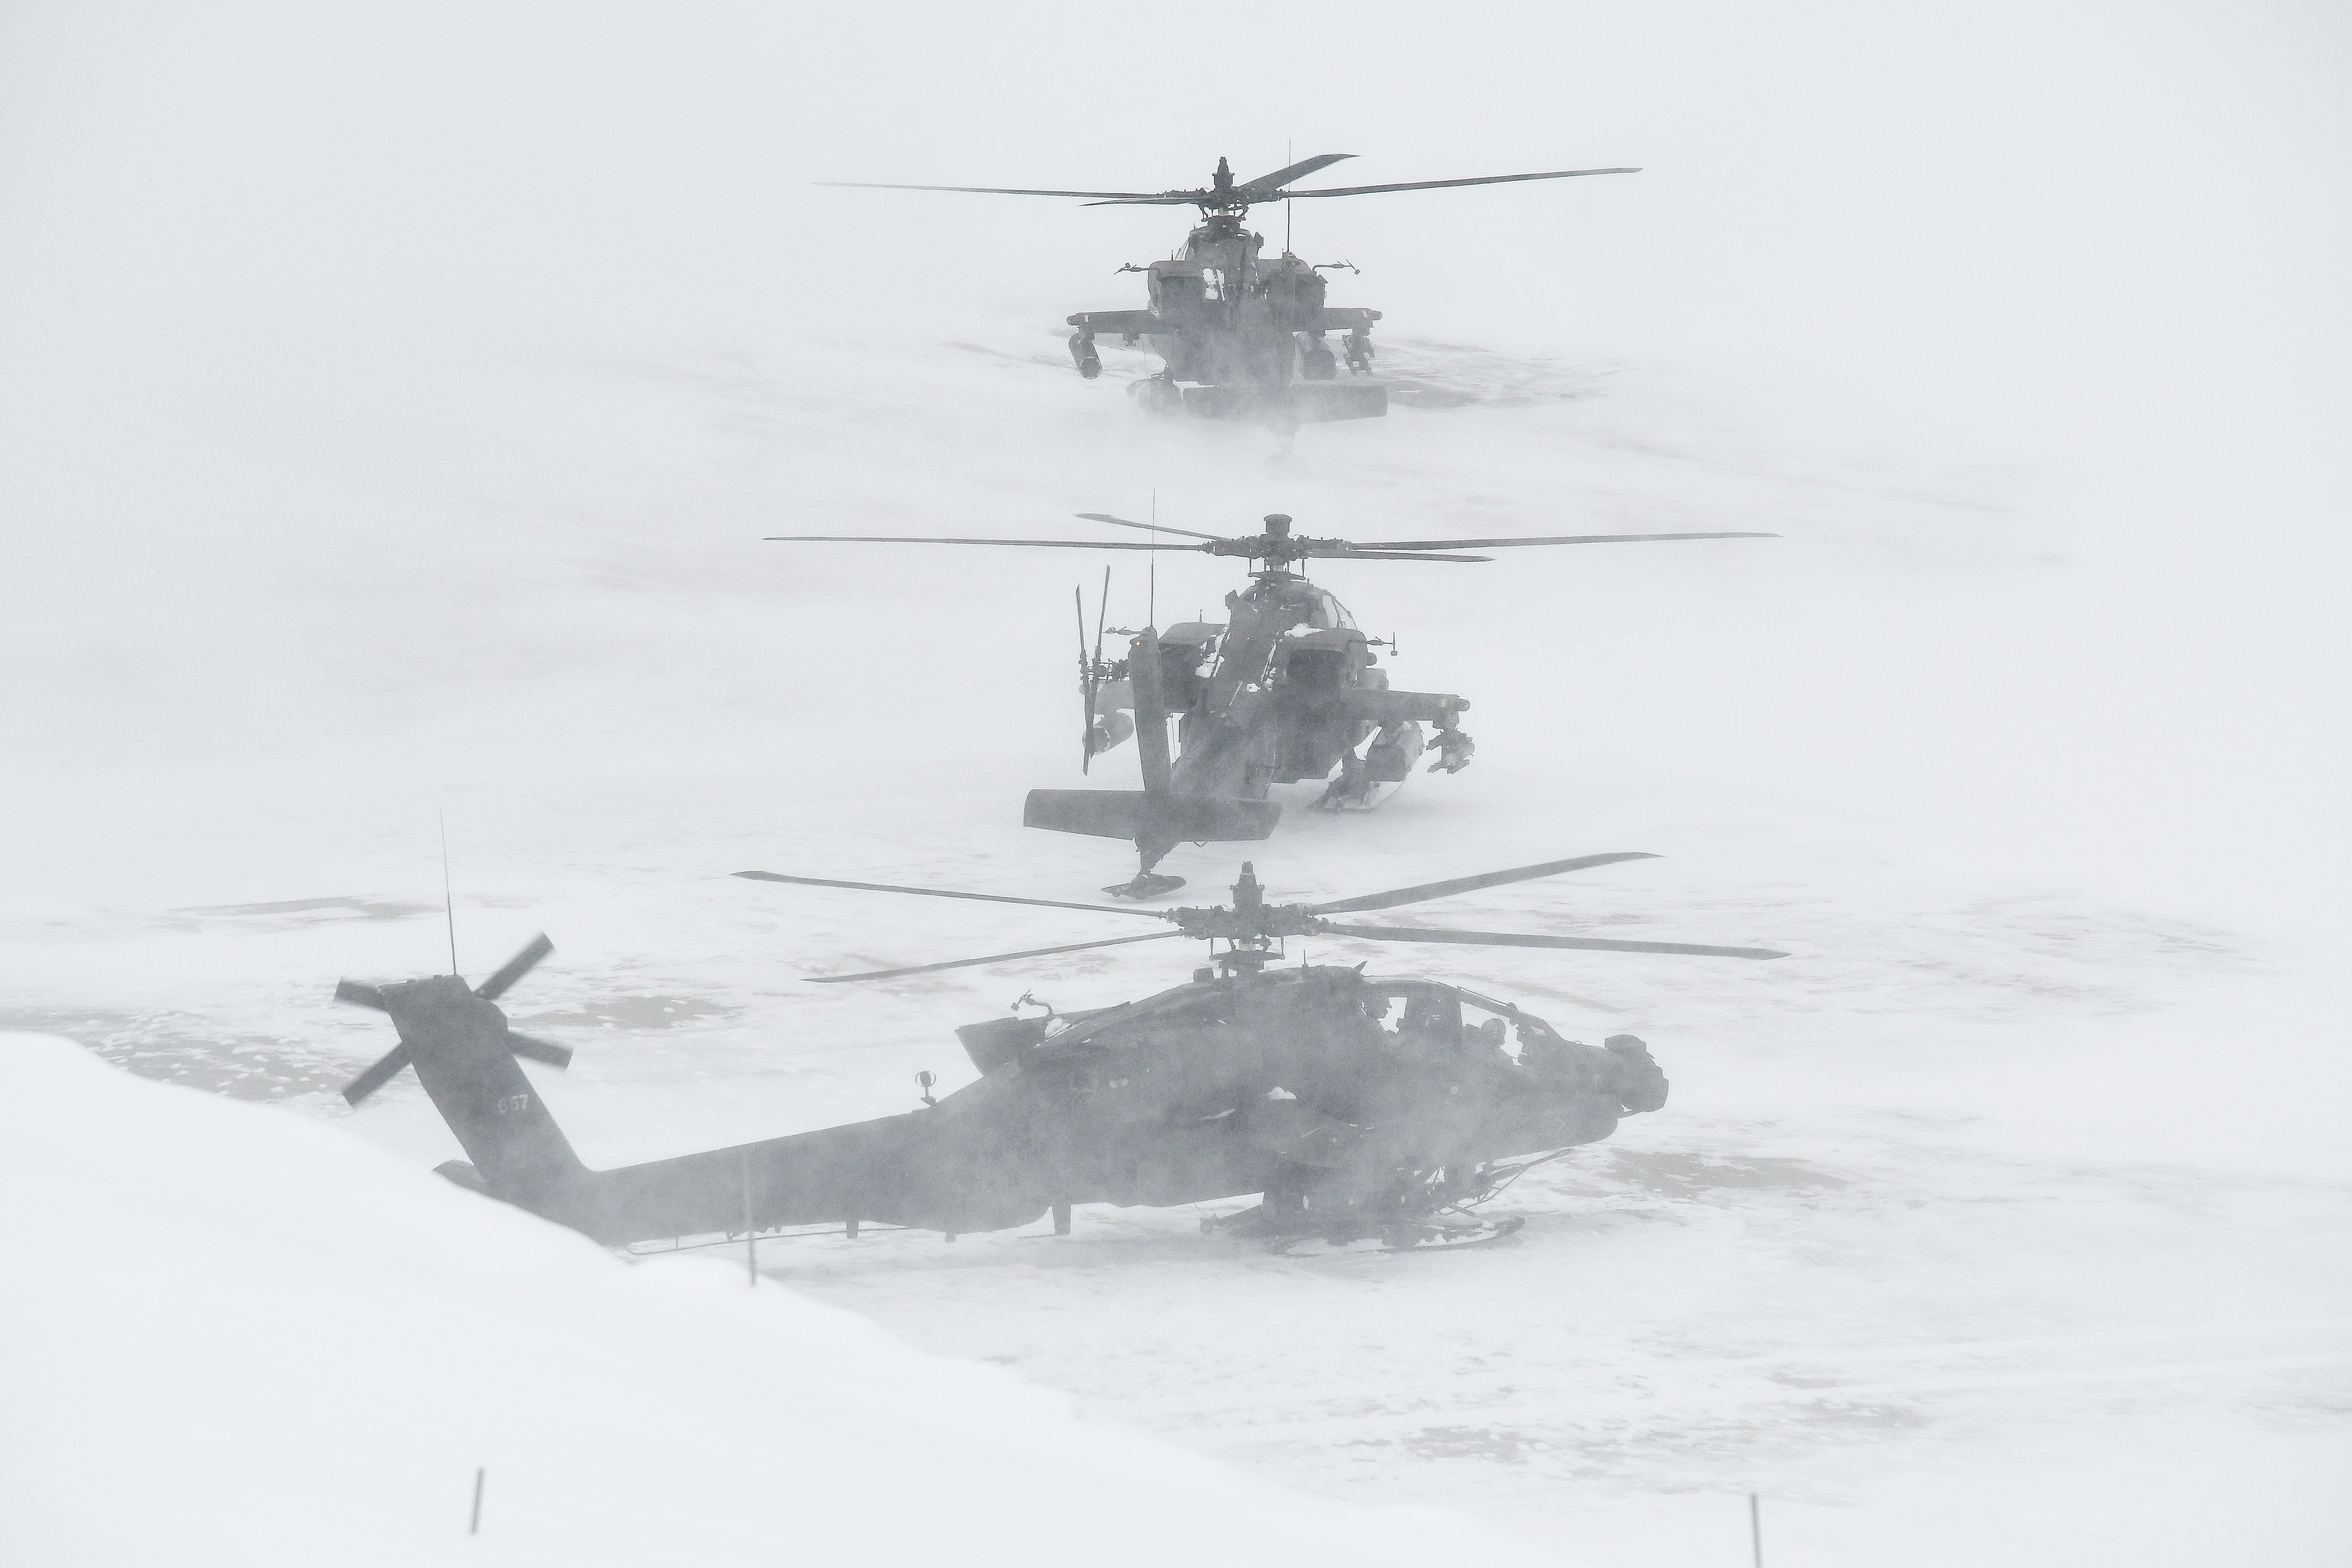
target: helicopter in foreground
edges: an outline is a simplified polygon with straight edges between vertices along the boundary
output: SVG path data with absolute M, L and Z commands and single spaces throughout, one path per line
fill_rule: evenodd
M 1379 416 L 1387 413 L 1388 390 L 1368 379 L 1372 367 L 1371 325 L 1383 316 L 1378 310 L 1326 305 L 1326 270 L 1359 270 L 1348 262 L 1308 264 L 1286 247 L 1277 259 L 1263 258 L 1264 239 L 1242 223 L 1252 205 L 1417 190 L 1637 173 L 1635 168 L 1597 168 L 1295 191 L 1290 184 L 1354 155 L 1324 153 L 1251 180 L 1236 182 L 1223 156 L 1208 186 L 1153 193 L 1081 191 L 820 181 L 834 187 L 1037 195 L 1085 199 L 1089 205 L 1193 205 L 1202 216 L 1177 257 L 1118 268 L 1146 275 L 1149 304 L 1143 310 L 1083 311 L 1068 316 L 1070 353 L 1080 374 L 1091 381 L 1101 374 L 1097 334 L 1114 335 L 1130 348 L 1145 338 L 1164 363 L 1160 374 L 1130 384 L 1129 391 L 1149 413 L 1264 420 L 1284 429 L 1299 423 Z M 1344 382 L 1328 336 L 1337 331 L 1350 379 Z
M 569 1050 L 512 1032 L 496 1001 L 552 948 L 542 936 L 477 988 L 453 974 L 384 985 L 342 981 L 335 998 L 388 1013 L 400 1043 L 343 1090 L 352 1107 L 411 1065 L 467 1157 L 438 1167 L 450 1181 L 575 1228 L 609 1245 L 807 1225 L 877 1223 L 960 1235 L 1023 1226 L 1050 1214 L 1063 1235 L 1074 1204 L 1167 1206 L 1261 1194 L 1259 1205 L 1204 1226 L 1289 1247 L 1376 1239 L 1394 1248 L 1471 1245 L 1517 1228 L 1467 1213 L 1543 1157 L 1610 1136 L 1622 1115 L 1659 1109 L 1668 1083 L 1640 1039 L 1618 1035 L 1599 1048 L 1572 1041 L 1516 1005 L 1438 981 L 1370 978 L 1359 966 L 1280 965 L 1286 936 L 1764 959 L 1785 956 L 1769 949 L 1360 925 L 1328 917 L 1391 909 L 1468 891 L 1650 857 L 1610 852 L 1311 905 L 1272 905 L 1245 863 L 1228 905 L 1163 911 L 746 871 L 761 881 L 1101 912 L 1162 922 L 1172 929 L 1101 941 L 819 978 L 819 983 L 866 982 L 1159 939 L 1207 940 L 1212 959 L 1185 984 L 1124 1005 L 987 1020 L 956 1031 L 980 1079 L 936 1100 L 926 1072 L 920 1110 L 602 1172 L 583 1164 L 519 1065 L 519 1056 L 564 1067 Z
M 1196 543 L 844 536 L 776 536 L 769 542 L 919 543 L 1205 553 L 1250 563 L 1251 585 L 1226 595 L 1227 621 L 1183 623 L 1134 633 L 1125 660 L 1104 658 L 1105 616 L 1098 615 L 1090 651 L 1082 601 L 1079 605 L 1079 680 L 1086 712 L 1081 770 L 1100 753 L 1135 737 L 1143 787 L 1138 791 L 1036 789 L 1026 797 L 1024 826 L 1133 841 L 1141 863 L 1133 879 L 1103 889 L 1115 897 L 1152 898 L 1184 885 L 1154 868 L 1178 843 L 1262 841 L 1274 831 L 1281 807 L 1267 798 L 1271 784 L 1331 780 L 1318 805 L 1326 809 L 1370 809 L 1383 786 L 1402 783 L 1433 743 L 1430 772 L 1457 773 L 1469 764 L 1476 748 L 1459 721 L 1471 703 L 1457 695 L 1393 690 L 1379 664 L 1374 643 L 1336 598 L 1296 570 L 1305 559 L 1484 563 L 1494 558 L 1463 549 L 1774 537 L 1736 531 L 1428 540 L 1366 543 L 1295 534 L 1290 516 L 1269 513 L 1257 535 L 1232 538 L 1089 512 L 1085 520 L 1192 539 Z M 1178 721 L 1171 754 L 1168 719 Z

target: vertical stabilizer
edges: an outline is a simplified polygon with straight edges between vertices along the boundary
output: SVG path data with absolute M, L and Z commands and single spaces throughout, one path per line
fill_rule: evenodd
M 1168 710 L 1162 690 L 1162 663 L 1156 628 L 1148 627 L 1132 642 L 1129 665 L 1139 763 L 1144 788 L 1150 795 L 1170 794 L 1172 783 L 1172 763 L 1168 735 Z
M 502 1011 L 451 975 L 380 986 L 381 999 L 427 1093 L 493 1195 L 538 1213 L 572 1224 L 588 1197 L 588 1174 L 516 1059 L 514 1041 Z

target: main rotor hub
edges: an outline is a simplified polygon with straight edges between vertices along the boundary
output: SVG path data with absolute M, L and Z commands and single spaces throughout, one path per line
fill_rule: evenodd
M 1167 915 L 1187 936 L 1236 944 L 1238 953 L 1217 954 L 1219 963 L 1264 964 L 1266 948 L 1286 937 L 1316 933 L 1324 924 L 1304 904 L 1267 905 L 1252 863 L 1244 862 L 1238 879 L 1232 886 L 1231 907 L 1185 907 L 1168 911 Z M 1254 960 L 1247 955 L 1254 951 L 1261 955 Z

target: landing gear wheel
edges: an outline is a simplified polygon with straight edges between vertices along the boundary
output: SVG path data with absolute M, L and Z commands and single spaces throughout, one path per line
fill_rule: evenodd
M 1332 781 L 1315 803 L 1315 809 L 1328 812 L 1370 811 L 1377 807 L 1394 789 L 1396 782 L 1378 779 L 1361 759 L 1342 755 L 1340 775 Z M 1384 790 L 1383 783 L 1391 786 Z
M 1144 412 L 1154 416 L 1179 415 L 1183 409 L 1183 392 L 1173 381 L 1162 376 L 1154 376 L 1129 384 L 1128 392 Z
M 1352 781 L 1343 779 L 1334 781 L 1313 805 L 1315 809 L 1329 813 L 1349 812 L 1368 812 L 1376 809 L 1396 787 L 1392 784 L 1384 787 L 1381 782 L 1365 777 Z

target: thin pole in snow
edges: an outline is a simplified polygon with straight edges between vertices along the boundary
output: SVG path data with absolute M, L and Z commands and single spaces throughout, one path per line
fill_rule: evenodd
M 1763 1561 L 1760 1532 L 1760 1505 L 1758 1493 L 1751 1492 L 1748 1497 L 1751 1534 L 1752 1568 L 1762 1568 Z
M 478 1535 L 486 1474 L 486 1468 L 478 1468 L 473 1494 L 468 1535 Z
M 759 1277 L 753 1207 L 751 1164 L 747 1150 L 742 1158 L 743 1199 L 747 1249 L 747 1283 L 756 1288 Z

